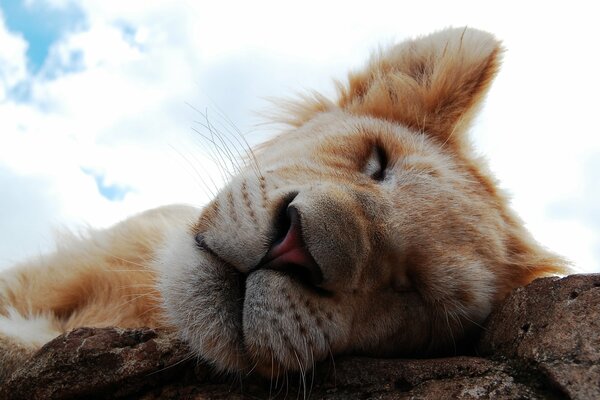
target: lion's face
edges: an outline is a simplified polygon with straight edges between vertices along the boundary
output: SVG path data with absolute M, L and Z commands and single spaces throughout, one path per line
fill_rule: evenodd
M 381 355 L 422 354 L 451 347 L 486 318 L 493 305 L 511 288 L 524 283 L 537 274 L 558 269 L 561 264 L 531 241 L 463 140 L 456 138 L 475 101 L 460 106 L 440 98 L 434 106 L 456 118 L 451 131 L 442 136 L 449 117 L 419 131 L 411 121 L 420 100 L 399 117 L 403 90 L 412 95 L 412 87 L 403 87 L 410 73 L 390 70 L 394 65 L 407 66 L 399 61 L 409 47 L 419 65 L 412 80 L 420 84 L 435 69 L 426 63 L 440 61 L 434 57 L 416 58 L 418 45 L 435 52 L 431 43 L 445 42 L 447 51 L 461 51 L 466 36 L 479 57 L 468 65 L 469 72 L 454 78 L 461 91 L 475 79 L 469 99 L 477 98 L 487 85 L 485 68 L 496 68 L 497 43 L 484 32 L 450 30 L 397 47 L 362 75 L 354 76 L 349 89 L 343 90 L 337 106 L 320 98 L 295 110 L 294 128 L 261 146 L 250 163 L 207 206 L 197 223 L 171 235 L 159 258 L 162 291 L 168 316 L 196 352 L 225 370 L 255 369 L 269 377 L 288 370 L 306 371 L 316 362 L 338 353 Z M 384 100 L 375 99 L 383 91 Z M 392 78 L 392 72 L 405 75 Z M 372 73 L 379 66 L 383 72 Z

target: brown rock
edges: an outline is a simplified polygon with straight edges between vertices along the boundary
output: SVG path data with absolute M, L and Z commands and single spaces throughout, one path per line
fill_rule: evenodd
M 574 275 L 562 279 L 554 278 L 539 279 L 524 288 L 517 289 L 489 318 L 480 345 L 482 353 L 496 359 L 513 360 L 512 365 L 519 365 L 521 369 L 531 369 L 539 371 L 546 378 L 549 385 L 553 385 L 570 398 L 585 399 L 600 398 L 600 274 Z
M 130 330 L 116 329 L 80 328 L 59 337 L 45 345 L 24 365 L 16 371 L 0 390 L 0 399 L 62 399 L 82 397 L 111 397 L 124 395 L 136 392 L 184 374 L 189 365 L 183 362 L 189 355 L 185 346 L 169 334 L 160 335 L 151 329 Z
M 337 400 L 350 399 L 439 399 L 447 398 L 458 399 L 513 399 L 517 398 L 538 399 L 546 398 L 524 385 L 517 382 L 503 370 L 502 364 L 476 357 L 458 357 L 439 359 L 415 360 L 387 360 L 349 357 L 338 359 L 334 370 L 333 365 L 320 365 L 314 374 L 306 375 L 305 386 L 297 375 L 271 382 L 254 377 L 228 384 L 180 385 L 167 386 L 146 394 L 142 399 L 221 399 L 266 398 L 304 398 Z
M 338 395 L 324 398 L 346 399 L 351 398 L 412 399 L 471 399 L 492 398 L 497 399 L 528 398 L 532 399 L 541 398 L 535 391 L 514 381 L 512 377 L 505 372 L 503 364 L 477 357 L 458 356 L 449 358 L 406 360 L 390 359 L 390 360 L 351 358 L 339 360 L 337 370 L 337 379 L 323 384 L 320 390 L 329 390 Z
M 538 280 L 525 288 L 516 290 L 490 317 L 478 349 L 488 358 L 460 356 L 447 358 L 414 360 L 343 357 L 322 364 L 305 376 L 291 375 L 271 381 L 256 377 L 227 377 L 213 374 L 210 367 L 190 359 L 187 347 L 171 333 L 144 329 L 135 330 L 82 328 L 61 336 L 46 345 L 24 365 L 16 371 L 0 390 L 0 399 L 138 398 L 147 400 L 192 399 L 249 399 L 272 398 L 356 399 L 564 399 L 600 399 L 600 274 Z

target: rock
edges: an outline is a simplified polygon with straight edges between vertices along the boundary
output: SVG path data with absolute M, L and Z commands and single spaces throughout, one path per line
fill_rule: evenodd
M 147 400 L 192 399 L 296 398 L 333 399 L 516 399 L 585 399 L 600 398 L 600 274 L 594 275 L 575 275 L 563 279 L 548 278 L 537 280 L 528 286 L 514 291 L 488 319 L 478 347 L 479 355 L 417 360 L 344 357 L 320 365 L 306 376 L 292 375 L 271 382 L 259 377 L 227 377 L 213 373 L 210 367 L 189 357 L 188 348 L 171 333 L 147 329 L 127 330 L 112 328 L 82 328 L 61 336 L 46 345 L 12 375 L 0 390 L 1 399 L 138 398 Z
M 457 357 L 441 359 L 413 360 L 389 360 L 350 357 L 337 360 L 334 370 L 332 365 L 320 365 L 314 375 L 308 374 L 305 386 L 298 376 L 290 376 L 288 381 L 271 382 L 255 378 L 226 385 L 215 385 L 169 386 L 153 391 L 142 398 L 146 400 L 190 398 L 195 399 L 294 398 L 304 398 L 338 400 L 355 399 L 478 399 L 482 398 L 505 399 L 525 398 L 529 399 L 544 398 L 526 386 L 514 381 L 512 377 L 503 370 L 503 366 L 499 363 L 475 357 Z
M 568 397 L 582 399 L 600 398 L 600 274 L 574 275 L 562 279 L 554 278 L 539 279 L 524 288 L 516 289 L 503 304 L 494 311 L 488 320 L 480 345 L 481 352 L 495 359 L 513 360 L 513 364 L 538 371 L 547 379 L 547 383 L 554 386 Z
M 337 399 L 364 398 L 399 399 L 435 399 L 524 398 L 539 398 L 536 392 L 517 382 L 505 371 L 503 364 L 477 357 L 457 356 L 459 357 L 415 360 L 386 360 L 351 358 L 340 360 L 337 370 L 337 377 L 335 384 L 325 383 L 321 389 L 328 389 L 337 395 L 323 398 Z
M 160 334 L 150 329 L 127 330 L 115 328 L 80 328 L 55 339 L 44 346 L 24 365 L 15 372 L 0 390 L 0 399 L 61 399 L 83 397 L 117 397 L 135 393 L 186 374 L 186 369 L 192 369 L 189 362 L 185 363 L 189 353 L 184 344 L 177 340 L 173 334 Z

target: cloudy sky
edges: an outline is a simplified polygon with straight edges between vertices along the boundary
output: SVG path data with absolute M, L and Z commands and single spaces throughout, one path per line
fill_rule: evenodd
M 262 123 L 256 113 L 270 109 L 265 98 L 282 97 L 311 88 L 332 95 L 331 78 L 343 79 L 349 69 L 359 68 L 371 52 L 379 46 L 449 26 L 470 26 L 489 31 L 503 40 L 507 50 L 504 65 L 472 132 L 478 151 L 487 156 L 503 187 L 512 195 L 514 206 L 539 241 L 572 260 L 580 271 L 600 271 L 600 129 L 598 123 L 600 83 L 598 47 L 600 28 L 592 2 L 494 2 L 412 2 L 238 1 L 0 0 L 0 268 L 52 249 L 54 231 L 63 229 L 82 230 L 87 226 L 105 227 L 137 211 L 174 202 L 202 205 L 224 178 L 213 161 L 206 121 L 235 139 L 237 127 L 252 145 L 277 132 Z

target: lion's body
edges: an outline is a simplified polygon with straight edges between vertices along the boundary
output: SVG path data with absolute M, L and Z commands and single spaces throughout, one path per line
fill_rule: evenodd
M 17 347 L 19 355 L 31 353 L 56 336 L 82 326 L 98 327 L 115 326 L 132 328 L 149 326 L 164 327 L 164 319 L 160 311 L 160 298 L 156 286 L 156 272 L 151 263 L 155 249 L 163 241 L 165 233 L 170 226 L 189 223 L 199 214 L 199 210 L 184 206 L 168 206 L 137 215 L 107 230 L 89 232 L 84 237 L 68 236 L 62 237 L 56 252 L 16 266 L 0 275 L 0 339 L 6 335 Z M 0 345 L 0 365 L 4 365 L 16 356 Z
M 137 215 L 105 231 L 91 231 L 87 237 L 61 240 L 55 253 L 18 266 L 0 275 L 0 378 L 52 337 L 80 326 L 159 327 L 178 330 L 194 351 L 223 370 L 241 370 L 252 367 L 266 375 L 308 368 L 331 354 L 356 353 L 375 355 L 425 355 L 449 349 L 475 329 L 512 288 L 526 284 L 537 276 L 564 271 L 564 261 L 541 248 L 527 233 L 481 161 L 472 152 L 465 132 L 498 67 L 501 49 L 492 36 L 476 30 L 449 30 L 399 45 L 375 58 L 364 72 L 352 75 L 336 103 L 317 96 L 289 106 L 285 118 L 292 128 L 259 147 L 247 167 L 243 168 L 203 211 L 183 206 L 170 206 Z

